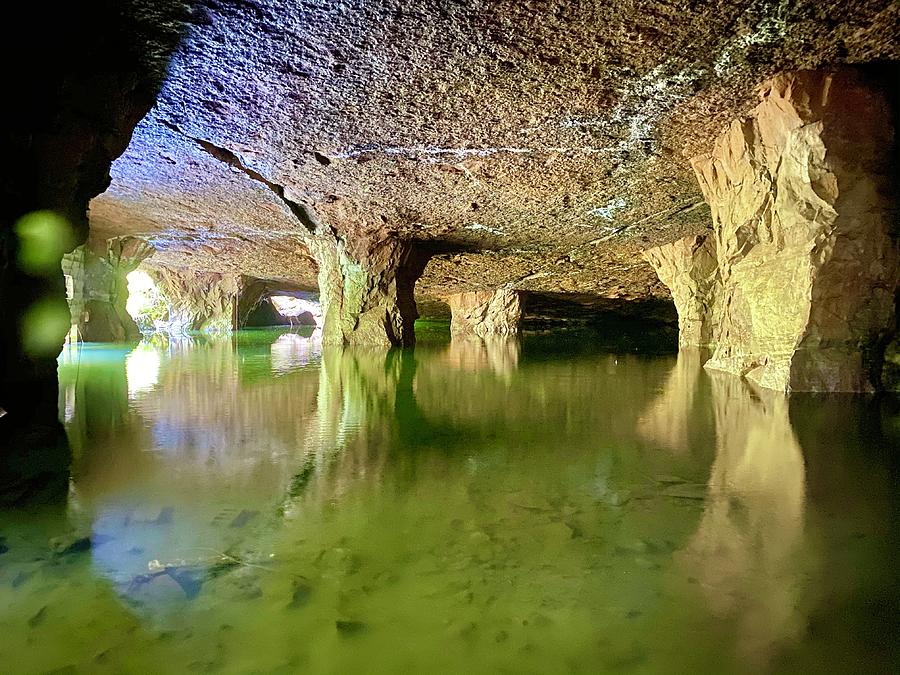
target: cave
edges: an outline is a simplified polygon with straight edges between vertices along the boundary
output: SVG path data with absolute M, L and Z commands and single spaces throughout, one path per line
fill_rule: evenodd
M 897 492 L 900 404 L 900 8 L 892 0 L 677 2 L 270 0 L 87 0 L 60 8 L 28 7 L 7 18 L 2 41 L 9 101 L 0 114 L 6 156 L 0 177 L 0 586 L 7 672 L 896 672 L 900 665 Z

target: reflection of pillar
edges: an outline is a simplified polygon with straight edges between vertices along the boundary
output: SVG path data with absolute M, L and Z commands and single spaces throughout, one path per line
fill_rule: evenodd
M 452 313 L 451 332 L 455 334 L 473 334 L 480 337 L 516 335 L 519 331 L 522 318 L 522 300 L 520 292 L 512 289 L 499 289 L 492 291 L 481 291 L 460 293 L 447 297 Z
M 751 389 L 751 385 L 722 374 L 711 375 L 716 424 L 716 458 L 712 467 L 705 509 L 699 526 L 681 557 L 693 577 L 698 579 L 712 613 L 721 618 L 739 621 L 741 657 L 763 661 L 754 665 L 763 666 L 779 642 L 795 638 L 804 628 L 804 617 L 798 608 L 803 570 L 796 551 L 803 536 L 805 496 L 805 470 L 802 452 L 788 418 L 788 399 L 781 394 Z
M 704 372 L 702 367 L 707 356 L 706 351 L 698 348 L 684 347 L 678 353 L 676 364 L 669 375 L 662 392 L 643 413 L 638 423 L 638 433 L 648 441 L 660 444 L 678 452 L 687 452 L 690 448 L 689 433 L 693 420 L 694 400 Z
M 315 477 L 317 495 L 340 493 L 362 474 L 370 478 L 381 473 L 389 461 L 389 454 L 409 445 L 420 445 L 431 436 L 442 433 L 430 425 L 418 406 L 414 388 L 416 361 L 414 353 L 408 350 L 391 350 L 383 348 L 326 346 L 322 349 L 315 419 L 307 427 L 307 437 L 303 445 L 306 458 L 295 475 L 287 497 L 282 504 L 282 512 L 290 516 L 308 492 L 307 488 Z
M 141 335 L 138 327 L 127 311 L 128 289 L 127 275 L 155 250 L 142 239 L 127 236 L 110 239 L 105 242 L 105 251 L 101 256 L 85 245 L 64 256 L 62 265 L 65 272 L 72 280 L 72 296 L 69 301 L 73 324 L 77 325 L 82 340 L 92 342 L 112 342 L 138 339 Z
M 473 372 L 489 370 L 498 375 L 509 376 L 518 368 L 518 363 L 522 345 L 518 339 L 498 337 L 483 339 L 471 336 L 455 336 L 449 343 L 444 359 L 456 369 Z

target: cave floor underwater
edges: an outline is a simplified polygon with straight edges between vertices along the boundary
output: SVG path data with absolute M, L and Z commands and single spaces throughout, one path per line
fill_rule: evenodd
M 527 334 L 515 340 L 450 340 L 444 324 L 419 322 L 416 350 L 338 349 L 323 347 L 309 330 L 247 330 L 223 338 L 145 338 L 140 344 L 67 346 L 60 358 L 60 409 L 75 457 L 66 505 L 0 512 L 0 661 L 8 672 L 448 672 L 889 672 L 897 668 L 897 448 L 900 444 L 900 404 L 891 396 L 782 395 L 756 389 L 737 377 L 704 371 L 698 354 L 603 343 L 590 334 Z

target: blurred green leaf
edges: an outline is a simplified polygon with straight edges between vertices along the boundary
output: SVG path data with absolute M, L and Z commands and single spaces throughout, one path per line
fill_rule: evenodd
M 22 340 L 25 351 L 32 356 L 54 356 L 58 354 L 63 344 L 66 335 L 70 328 L 71 321 L 68 306 L 64 298 L 46 297 L 38 300 L 29 307 L 22 320 Z
M 71 225 L 61 216 L 51 211 L 35 211 L 24 216 L 16 223 L 15 230 L 19 238 L 18 262 L 19 268 L 30 274 L 42 276 L 59 273 L 61 256 L 75 245 L 75 238 Z

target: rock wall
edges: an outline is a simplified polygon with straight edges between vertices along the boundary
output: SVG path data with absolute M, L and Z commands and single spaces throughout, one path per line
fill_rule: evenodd
M 716 289 L 720 285 L 714 238 L 709 235 L 692 235 L 668 244 L 643 251 L 642 255 L 653 267 L 661 281 L 670 289 L 678 313 L 679 329 L 679 344 L 683 347 L 708 347 L 713 341 L 716 306 Z
M 424 269 L 427 258 L 415 251 L 412 244 L 385 231 L 374 235 L 352 239 L 350 243 L 339 237 L 316 235 L 307 243 L 317 263 L 320 297 L 324 317 L 323 340 L 325 344 L 408 346 L 414 345 L 414 322 L 418 316 L 414 298 L 414 285 Z
M 492 291 L 478 291 L 461 293 L 449 296 L 447 300 L 452 312 L 451 334 L 471 334 L 483 337 L 505 336 L 514 335 L 519 332 L 523 313 L 521 292 L 509 289 L 500 289 Z
M 709 153 L 691 161 L 713 217 L 713 234 L 705 239 L 687 238 L 645 254 L 672 291 L 684 330 L 682 344 L 713 344 L 715 349 L 707 367 L 742 375 L 768 388 L 785 391 L 870 391 L 879 386 L 884 347 L 894 329 L 896 293 L 900 279 L 900 256 L 894 234 L 898 209 L 895 130 L 885 82 L 870 74 L 850 68 L 834 72 L 798 72 L 781 74 L 763 85 L 761 103 L 744 119 L 734 121 Z
M 183 22 L 190 19 L 187 4 L 174 0 L 124 0 L 118 3 L 92 2 L 61 4 L 50 9 L 38 4 L 17 6 L 17 20 L 4 22 L 0 44 L 8 103 L 0 111 L 0 144 L 4 149 L 4 162 L 0 172 L 0 407 L 5 413 L 0 419 L 0 501 L 15 500 L 48 489 L 62 495 L 67 489 L 68 447 L 58 416 L 57 357 L 69 325 L 60 260 L 63 254 L 87 239 L 87 202 L 108 187 L 110 162 L 125 150 L 134 126 L 152 106 L 172 52 L 181 38 Z M 44 249 L 54 260 L 40 273 L 21 265 L 22 242 L 16 230 L 24 215 L 41 211 L 51 212 L 67 223 L 66 232 L 53 233 Z M 27 347 L 30 316 L 41 333 L 39 349 Z
M 134 340 L 140 337 L 139 328 L 127 311 L 128 289 L 127 275 L 136 269 L 141 262 L 153 254 L 154 248 L 141 239 L 133 237 L 119 237 L 105 242 L 104 254 L 99 254 L 86 245 L 81 246 L 63 257 L 62 268 L 72 281 L 71 295 L 69 303 L 73 325 L 77 326 L 80 339 L 89 342 L 110 342 Z
M 175 333 L 200 332 L 226 332 L 238 327 L 237 316 L 242 287 L 241 275 L 217 273 L 162 267 L 146 268 L 169 306 L 168 331 Z

